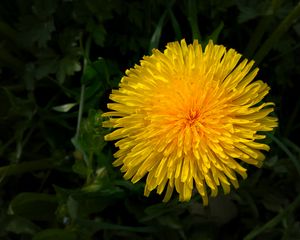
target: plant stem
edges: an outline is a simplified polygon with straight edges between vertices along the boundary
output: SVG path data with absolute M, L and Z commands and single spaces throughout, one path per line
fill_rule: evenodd
M 77 125 L 75 139 L 77 140 L 79 136 L 80 132 L 80 128 L 81 124 L 83 111 L 84 105 L 85 89 L 85 85 L 83 84 L 82 83 L 81 88 L 80 101 L 79 105 L 79 109 L 77 121 Z
M 84 107 L 85 93 L 85 85 L 86 84 L 82 83 L 81 88 L 80 100 L 79 105 L 79 109 L 77 121 L 77 126 L 76 130 L 75 139 L 77 142 L 80 132 L 80 131 L 82 116 Z M 83 76 L 86 70 L 86 67 L 90 60 L 89 59 L 90 48 L 91 42 L 91 38 L 89 37 L 87 41 L 85 49 L 84 50 L 82 42 L 82 38 L 81 36 L 80 45 L 83 52 L 83 58 L 84 56 L 83 63 Z
M 255 61 L 256 61 L 256 65 L 260 64 L 261 62 L 264 58 L 269 52 L 280 38 L 290 27 L 293 23 L 300 15 L 300 0 L 298 3 L 290 13 L 286 17 L 275 30 L 271 35 L 263 44 L 259 50 L 257 52 L 254 57 Z

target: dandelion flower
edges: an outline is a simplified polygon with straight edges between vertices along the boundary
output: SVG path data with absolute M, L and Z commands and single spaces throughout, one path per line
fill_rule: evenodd
M 120 166 L 125 178 L 135 183 L 145 177 L 145 184 L 144 195 L 148 196 L 155 188 L 158 194 L 165 194 L 163 201 L 169 201 L 174 189 L 179 193 L 179 201 L 187 201 L 191 199 L 194 186 L 202 197 L 204 206 L 208 204 L 208 194 L 216 197 L 221 186 L 225 194 L 229 193 L 231 184 L 238 189 L 238 173 L 244 180 L 247 176 L 245 163 L 260 167 L 265 157 L 261 150 L 269 151 L 269 146 L 258 141 L 265 138 L 264 132 L 273 130 L 277 125 L 277 119 L 268 115 L 274 110 L 271 102 L 265 103 L 261 101 L 270 89 L 267 84 L 260 80 L 253 81 L 259 69 L 251 70 L 255 61 L 241 60 L 242 55 L 232 49 L 226 50 L 225 46 L 213 44 L 211 40 L 203 51 L 201 45 L 195 40 L 190 46 L 183 40 L 179 42 L 168 43 L 164 52 L 154 49 L 151 56 L 145 56 L 141 62 L 133 68 L 126 71 L 126 75 L 121 80 L 118 90 L 113 90 L 110 99 L 115 103 L 109 103 L 108 107 L 111 111 L 103 114 L 108 120 L 103 123 L 104 127 L 116 128 L 113 132 L 105 136 L 106 141 L 117 140 L 114 145 L 119 149 L 114 155 L 115 159 L 113 166 Z

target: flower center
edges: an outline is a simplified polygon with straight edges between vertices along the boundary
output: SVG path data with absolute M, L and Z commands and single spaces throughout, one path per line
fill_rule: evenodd
M 199 120 L 200 116 L 200 111 L 197 109 L 190 109 L 186 117 L 187 123 L 188 124 L 191 126 L 192 125 L 197 121 Z

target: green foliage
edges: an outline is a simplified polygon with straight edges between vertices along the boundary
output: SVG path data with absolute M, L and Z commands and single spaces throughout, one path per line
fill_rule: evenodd
M 33 240 L 49 240 L 53 239 L 62 240 L 76 240 L 77 237 L 76 237 L 75 233 L 66 230 L 60 229 L 47 229 L 40 232 L 33 237 Z
M 258 1 L 210 0 L 167 1 L 149 0 L 142 1 L 100 0 L 30 0 L 26 1 L 2 0 L 0 6 L 0 232 L 0 239 L 68 240 L 107 239 L 189 239 L 194 240 L 223 239 L 300 239 L 299 199 L 300 189 L 299 181 L 300 167 L 299 117 L 300 101 L 298 90 L 300 70 L 299 25 L 300 5 L 295 1 L 270 0 Z M 153 194 L 148 198 L 143 196 L 143 181 L 136 184 L 123 180 L 120 171 L 112 167 L 114 144 L 104 142 L 104 137 L 110 130 L 101 128 L 101 113 L 105 110 L 111 88 L 116 88 L 126 68 L 130 68 L 153 48 L 161 49 L 169 42 L 183 38 L 190 42 L 196 37 L 204 46 L 210 38 L 215 42 L 233 48 L 260 63 L 260 77 L 271 86 L 271 100 L 275 102 L 280 125 L 276 132 L 269 135 L 271 150 L 262 169 L 249 168 L 249 179 L 242 181 L 239 189 L 226 196 L 222 195 L 210 200 L 209 207 L 203 207 L 197 194 L 189 203 L 179 203 L 175 198 L 169 203 L 161 203 L 162 197 Z
M 26 218 L 30 220 L 44 221 L 48 221 L 53 219 L 54 215 L 57 205 L 56 197 L 51 195 L 40 193 L 28 193 L 24 192 L 17 195 L 10 203 L 9 209 L 11 214 L 20 216 Z

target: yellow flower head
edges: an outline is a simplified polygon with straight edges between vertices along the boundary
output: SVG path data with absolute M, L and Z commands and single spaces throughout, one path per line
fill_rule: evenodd
M 183 39 L 179 42 L 168 43 L 163 53 L 155 49 L 151 56 L 145 56 L 140 64 L 131 69 L 126 71 L 126 75 L 121 80 L 118 90 L 113 90 L 109 98 L 116 103 L 109 103 L 107 107 L 113 111 L 102 114 L 110 119 L 102 123 L 104 127 L 118 128 L 111 133 L 105 136 L 105 141 L 118 140 L 114 145 L 120 149 L 114 154 L 114 166 L 120 166 L 125 178 L 135 183 L 147 175 L 144 193 L 147 197 L 152 190 L 156 189 L 158 194 L 162 193 L 166 187 L 164 201 L 169 201 L 175 187 L 181 202 L 190 200 L 194 186 L 202 197 L 204 205 L 208 204 L 207 187 L 212 195 L 216 197 L 220 184 L 225 194 L 229 192 L 231 183 L 236 189 L 239 185 L 236 172 L 245 179 L 247 175 L 243 162 L 260 167 L 265 157 L 260 150 L 269 150 L 269 146 L 256 141 L 265 138 L 264 131 L 272 131 L 277 125 L 277 118 L 268 116 L 273 110 L 273 103 L 261 103 L 262 100 L 269 90 L 268 85 L 260 80 L 253 81 L 258 71 L 257 68 L 251 71 L 254 61 L 240 60 L 242 56 L 232 49 L 227 50 L 223 45 L 215 45 L 210 41 L 203 52 L 200 44 L 195 40 L 193 44 L 187 45 Z

